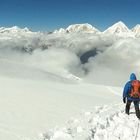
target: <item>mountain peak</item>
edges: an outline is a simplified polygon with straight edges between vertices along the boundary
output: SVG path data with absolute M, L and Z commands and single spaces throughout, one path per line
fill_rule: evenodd
M 110 27 L 106 30 L 103 32 L 107 33 L 116 34 L 126 33 L 130 32 L 130 31 L 126 25 L 121 21 L 120 21 L 116 23 Z
M 119 21 L 113 25 L 120 26 L 127 26 L 123 23 L 125 22 Z
M 61 33 L 72 33 L 81 32 L 94 33 L 101 32 L 99 30 L 94 27 L 90 24 L 86 23 L 82 24 L 74 24 L 70 25 L 65 29 L 62 28 L 54 32 L 58 33 L 56 32 Z
M 6 27 L 0 27 L 0 33 L 19 33 L 24 32 L 26 33 L 29 32 L 27 33 L 31 32 L 27 27 L 23 28 L 21 28 L 17 26 L 12 26 L 14 27 L 10 27 L 4 28 Z
M 133 28 L 132 29 L 133 34 L 134 33 L 136 37 L 139 37 L 140 35 L 140 24 L 138 24 Z
M 83 23 L 85 24 L 74 24 L 67 27 L 69 28 L 65 29 L 70 32 L 98 32 L 100 31 L 91 25 L 87 23 Z
M 132 28 L 132 31 L 135 32 L 138 30 L 140 30 L 140 24 L 137 24 L 136 26 Z

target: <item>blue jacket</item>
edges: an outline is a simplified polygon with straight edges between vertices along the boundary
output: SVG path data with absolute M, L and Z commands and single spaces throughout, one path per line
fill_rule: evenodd
M 135 101 L 140 101 L 140 99 L 139 98 L 135 98 L 129 97 L 129 93 L 131 92 L 131 83 L 133 80 L 137 80 L 136 76 L 133 72 L 130 76 L 130 81 L 128 81 L 125 85 L 123 92 L 123 98 L 127 98 L 128 100 Z

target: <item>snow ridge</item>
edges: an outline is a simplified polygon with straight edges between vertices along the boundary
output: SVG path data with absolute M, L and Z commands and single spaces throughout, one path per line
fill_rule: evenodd
M 0 29 L 0 33 L 15 33 L 22 32 L 27 33 L 31 33 L 31 31 L 26 27 L 22 29 L 17 26 L 14 26 L 10 28 L 1 27 Z
M 116 23 L 111 26 L 104 31 L 102 33 L 101 31 L 90 24 L 86 23 L 80 24 L 74 24 L 70 25 L 66 28 L 61 28 L 52 32 L 52 33 L 56 34 L 56 33 L 60 34 L 73 33 L 85 33 L 100 34 L 115 35 L 123 37 L 139 37 L 140 35 L 140 24 L 137 24 L 134 28 L 130 29 L 121 21 L 120 21 Z M 17 27 L 19 26 L 14 26 L 10 28 L 0 27 L 0 35 L 2 35 L 9 36 L 10 34 L 15 36 L 15 34 L 20 35 L 30 35 L 28 34 L 34 35 L 36 33 L 40 34 L 40 32 L 34 32 L 30 31 L 27 27 L 23 28 L 24 29 Z
M 60 30 L 56 30 L 52 33 L 61 33 L 59 34 L 64 33 L 87 33 L 100 34 L 113 35 L 111 34 L 116 35 L 122 37 L 139 37 L 140 35 L 140 26 L 139 24 L 134 27 L 135 28 L 130 29 L 121 21 L 118 22 L 109 27 L 104 31 L 102 32 L 98 29 L 91 25 L 87 23 L 83 24 L 75 24 L 68 26 L 66 29 L 62 28 L 58 29 Z
M 123 106 L 120 104 L 115 104 L 117 105 L 109 106 L 105 106 L 107 105 L 100 107 L 96 107 L 94 111 L 92 112 L 87 112 L 82 115 L 81 116 L 79 119 L 72 119 L 67 122 L 67 126 L 64 128 L 56 128 L 53 130 L 48 131 L 48 132 L 41 135 L 42 140 L 121 140 L 134 139 L 137 137 L 139 140 L 140 136 L 140 132 L 139 130 L 137 135 L 137 129 L 140 122 L 132 112 L 131 113 L 129 116 L 124 113 Z M 115 110 L 114 112 L 113 108 L 117 108 L 119 110 Z

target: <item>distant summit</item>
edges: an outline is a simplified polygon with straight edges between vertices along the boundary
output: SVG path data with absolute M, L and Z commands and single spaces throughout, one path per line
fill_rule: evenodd
M 49 32 L 45 32 L 45 34 L 45 35 L 50 34 L 56 33 L 59 34 L 77 33 L 85 33 L 98 34 L 109 35 L 113 35 L 121 37 L 140 37 L 140 24 L 137 24 L 134 28 L 130 29 L 121 21 L 119 21 L 108 28 L 104 31 L 102 32 L 90 24 L 86 23 L 82 24 L 76 24 L 70 25 L 66 28 L 61 28 L 50 33 Z M 1 37 L 7 38 L 7 36 L 13 37 L 17 37 L 30 36 L 37 34 L 39 35 L 44 34 L 43 32 L 33 32 L 26 27 L 25 28 L 21 28 L 17 26 L 14 26 L 9 28 L 1 27 L 0 28 L 0 33 Z
M 120 21 L 116 23 L 110 27 L 106 30 L 105 29 L 104 33 L 117 34 L 125 33 L 129 33 L 130 31 L 126 25 L 121 21 Z
M 137 31 L 138 32 L 140 33 L 140 26 L 136 25 L 138 26 L 134 28 L 136 29 L 131 30 L 121 21 L 120 21 L 116 23 L 111 26 L 104 31 L 102 33 L 101 31 L 97 29 L 93 26 L 87 23 L 83 24 L 75 24 L 68 26 L 66 29 L 62 28 L 58 29 L 60 30 L 55 30 L 54 33 L 92 33 L 99 34 L 97 33 L 103 34 L 101 33 L 105 34 L 109 34 L 121 36 L 126 37 L 134 37 Z
M 21 28 L 17 26 L 12 26 L 14 27 L 7 27 L 9 28 L 4 27 L 0 27 L 0 35 L 1 39 L 8 40 L 12 39 L 13 38 L 23 38 L 21 39 L 28 37 L 34 37 L 35 35 L 39 35 L 39 32 L 33 32 L 26 27 L 25 28 Z
M 1 27 L 0 29 L 0 33 L 19 33 L 23 32 L 26 33 L 31 33 L 31 31 L 26 27 L 22 29 L 17 26 L 14 26 L 9 28 Z
M 100 32 L 100 31 L 91 25 L 87 23 L 83 24 L 76 24 L 68 26 L 66 29 L 61 28 L 61 29 L 55 31 L 55 33 L 73 33 L 80 32 L 95 33 Z
M 133 29 L 132 27 L 132 32 L 135 33 L 136 36 L 140 36 L 140 24 L 137 24 Z
M 87 23 L 85 24 L 76 24 L 68 26 L 68 28 L 66 30 L 69 32 L 90 32 L 95 33 L 100 31 L 91 25 Z

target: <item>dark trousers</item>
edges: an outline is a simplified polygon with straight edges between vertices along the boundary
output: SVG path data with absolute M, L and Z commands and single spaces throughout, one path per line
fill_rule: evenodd
M 132 101 L 134 104 L 135 109 L 136 115 L 140 120 L 140 114 L 139 105 L 139 101 L 133 101 L 127 100 L 125 111 L 127 115 L 128 114 L 129 115 L 130 108 Z

